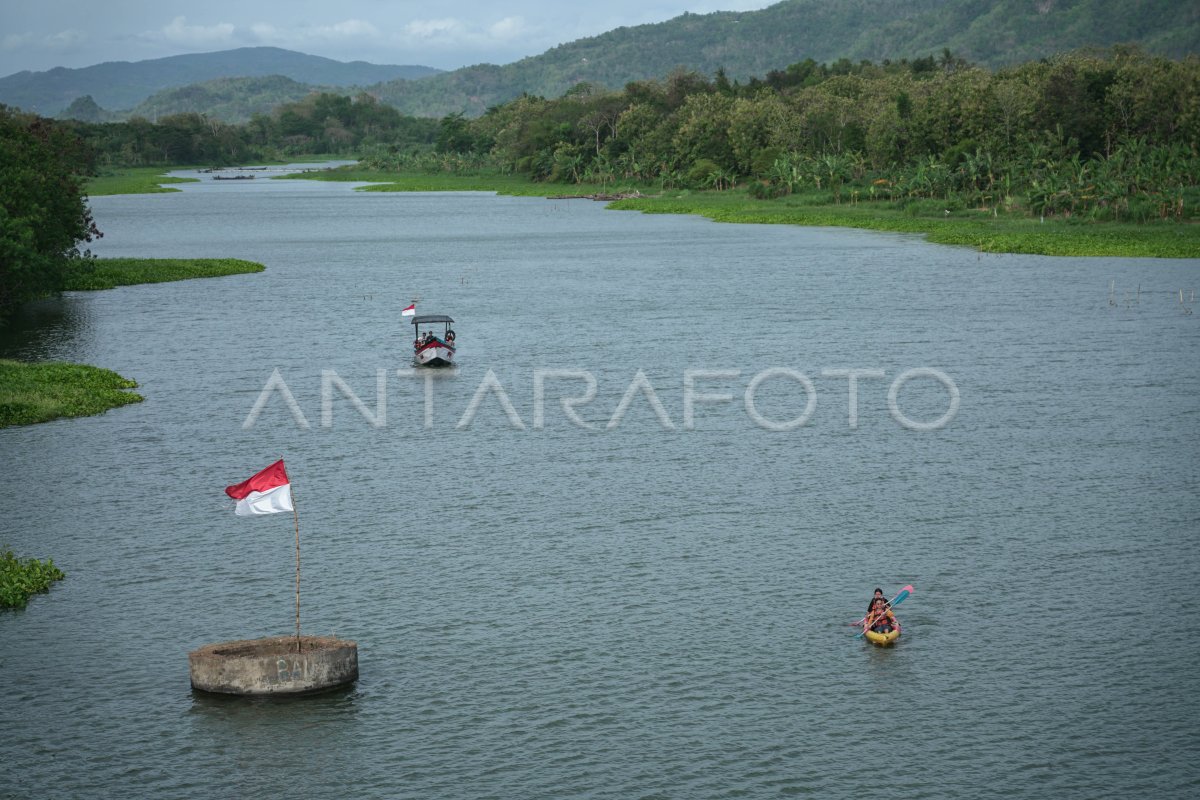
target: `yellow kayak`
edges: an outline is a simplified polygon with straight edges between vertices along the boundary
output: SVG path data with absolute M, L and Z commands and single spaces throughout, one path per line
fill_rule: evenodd
M 872 644 L 882 647 L 890 646 L 897 640 L 901 632 L 899 625 L 890 631 L 885 633 L 870 630 L 866 631 L 865 636 Z

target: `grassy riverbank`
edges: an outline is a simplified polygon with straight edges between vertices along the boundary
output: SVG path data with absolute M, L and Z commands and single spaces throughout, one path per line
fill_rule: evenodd
M 606 195 L 639 192 L 645 196 L 614 201 L 609 208 L 668 214 L 697 214 L 719 222 L 835 226 L 894 232 L 925 234 L 931 243 L 969 246 L 985 252 L 1077 256 L 1200 258 L 1200 224 L 1172 222 L 1136 224 L 1080 221 L 1058 217 L 1039 219 L 988 210 L 965 209 L 957 202 L 920 201 L 913 203 L 869 201 L 835 203 L 829 193 L 796 194 L 769 200 L 754 199 L 742 188 L 724 191 L 664 190 L 638 183 L 566 184 L 535 182 L 523 176 L 492 174 L 466 175 L 383 172 L 359 168 L 343 168 L 322 172 L 291 175 L 283 177 L 337 181 L 375 182 L 363 191 L 488 191 L 517 196 Z
M 98 176 L 89 179 L 85 193 L 90 196 L 177 192 L 181 190 L 168 186 L 162 186 L 158 184 L 170 184 L 198 182 L 196 178 L 182 178 L 169 176 L 165 173 L 180 167 L 131 167 L 108 170 Z
M 52 582 L 64 579 L 66 575 L 48 559 L 44 562 L 32 558 L 21 560 L 10 549 L 0 550 L 0 608 L 24 608 L 34 594 L 47 592 Z
M 261 272 L 265 270 L 265 266 L 260 263 L 236 259 L 168 259 L 114 258 L 96 259 L 93 270 L 71 276 L 63 290 L 101 290 L 130 285 L 153 283 Z
M 206 169 L 209 167 L 178 165 L 151 167 L 117 167 L 105 168 L 100 175 L 92 177 L 88 181 L 85 193 L 89 196 L 177 192 L 182 190 L 173 187 L 160 185 L 201 182 L 198 178 L 169 176 L 167 172 L 189 169 Z M 289 161 L 257 161 L 247 167 L 277 166 L 292 163 L 317 163 L 341 160 L 353 160 L 355 156 L 343 154 L 316 154 L 309 156 L 298 157 Z M 293 175 L 292 177 L 304 177 L 304 175 Z M 224 169 L 235 170 L 233 166 Z
M 142 401 L 144 397 L 129 391 L 138 385 L 109 370 L 87 365 L 64 363 L 26 363 L 0 359 L 0 428 L 48 421 L 59 418 L 95 415 L 123 405 Z M 91 271 L 71 277 L 65 290 L 103 290 L 121 286 L 260 272 L 266 268 L 262 264 L 238 259 L 150 259 L 114 258 L 96 260 Z
M 571 185 L 538 183 L 519 175 L 485 174 L 473 175 L 446 173 L 409 173 L 385 172 L 356 167 L 344 167 L 334 169 L 277 176 L 281 179 L 302 179 L 341 182 L 369 182 L 374 185 L 360 187 L 362 191 L 387 192 L 487 191 L 506 195 L 544 197 L 553 195 L 588 194 L 614 190 L 610 186 L 606 189 L 600 185 Z
M 755 200 L 739 192 L 675 192 L 658 196 L 615 201 L 609 208 L 655 213 L 698 214 L 719 222 L 837 226 L 883 231 L 925 234 L 929 241 L 941 244 L 970 246 L 984 252 L 1074 256 L 1200 258 L 1200 224 L 1168 222 L 1137 224 L 1074 221 L 1058 218 L 1038 219 L 971 209 L 946 210 L 940 203 L 923 202 L 917 207 L 886 202 L 830 203 L 818 196 L 792 196 L 771 200 Z
M 64 417 L 75 417 L 99 414 L 113 408 L 142 401 L 143 397 L 128 390 L 137 388 L 137 383 L 109 370 L 87 365 L 64 363 L 27 363 L 0 359 L 0 428 L 42 422 Z

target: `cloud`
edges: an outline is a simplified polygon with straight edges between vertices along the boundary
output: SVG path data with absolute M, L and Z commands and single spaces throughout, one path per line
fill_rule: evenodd
M 348 19 L 330 26 L 319 27 L 315 29 L 316 35 L 322 36 L 351 38 L 360 37 L 379 37 L 379 31 L 371 22 L 355 19 Z
M 85 42 L 87 38 L 83 31 L 68 29 L 50 35 L 44 38 L 44 41 L 47 46 L 57 49 L 63 49 L 76 47 Z
M 425 64 L 441 55 L 450 54 L 460 63 L 468 58 L 465 53 L 491 54 L 497 46 L 508 48 L 528 40 L 533 31 L 522 16 L 478 20 L 447 16 L 390 21 L 385 27 L 361 18 L 307 25 L 290 25 L 261 21 L 237 29 L 235 35 L 242 43 L 274 46 L 306 52 L 314 52 L 334 58 L 361 58 L 382 63 L 401 57 L 411 60 L 423 59 Z
M 456 19 L 450 18 L 422 20 L 414 20 L 406 24 L 404 28 L 404 33 L 411 37 L 422 39 L 444 38 L 449 39 L 458 39 L 465 31 L 465 27 Z
M 229 23 L 220 23 L 210 26 L 186 25 L 186 17 L 180 16 L 159 30 L 145 34 L 145 38 L 161 41 L 185 47 L 215 46 L 233 42 L 235 26 Z
M 530 36 L 531 30 L 521 16 L 510 16 L 491 23 L 481 22 L 466 23 L 456 18 L 422 19 L 409 21 L 394 38 L 398 44 L 413 46 L 460 46 L 472 48 L 484 48 L 497 43 L 507 43 Z
M 19 50 L 30 46 L 35 41 L 36 37 L 31 33 L 26 32 L 21 34 L 6 34 L 0 41 L 0 49 L 7 50 Z
M 281 27 L 265 22 L 253 23 L 248 29 L 250 35 L 257 44 L 277 46 L 288 48 L 301 48 L 353 42 L 367 44 L 381 40 L 382 35 L 378 28 L 370 22 L 358 19 L 347 19 L 328 25 L 316 25 L 288 27 Z
M 518 16 L 516 17 L 506 17 L 491 25 L 488 30 L 489 34 L 493 39 L 504 40 L 509 40 L 517 38 L 526 33 L 527 27 L 523 18 Z
M 0 50 L 11 51 L 30 49 L 64 50 L 77 47 L 86 41 L 86 36 L 81 30 L 68 29 L 44 36 L 38 36 L 29 32 L 18 34 L 9 34 L 0 39 Z

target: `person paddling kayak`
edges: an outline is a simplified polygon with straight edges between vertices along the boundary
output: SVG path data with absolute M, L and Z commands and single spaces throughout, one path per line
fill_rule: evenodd
M 891 609 L 903 602 L 912 594 L 914 588 L 911 584 L 903 587 L 889 600 L 883 596 L 882 589 L 876 588 L 868 607 L 867 614 L 861 619 L 850 624 L 860 629 L 855 638 L 867 637 L 873 644 L 881 646 L 891 645 L 900 635 L 901 625 Z
M 887 601 L 880 595 L 871 601 L 871 606 L 865 618 L 865 627 L 869 630 L 881 633 L 886 633 L 899 628 L 899 623 L 894 614 L 888 606 Z

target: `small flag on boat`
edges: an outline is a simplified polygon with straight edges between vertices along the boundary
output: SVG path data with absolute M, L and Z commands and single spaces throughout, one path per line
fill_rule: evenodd
M 411 316 L 415 315 L 416 306 L 415 302 L 409 306 L 405 308 L 401 311 L 402 316 Z
M 236 515 L 245 516 L 279 513 L 294 510 L 289 481 L 283 460 L 279 460 L 241 483 L 229 486 L 225 490 L 226 494 L 238 501 L 235 510 Z

